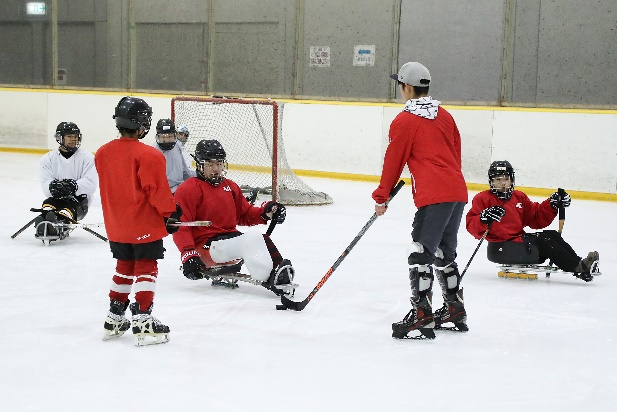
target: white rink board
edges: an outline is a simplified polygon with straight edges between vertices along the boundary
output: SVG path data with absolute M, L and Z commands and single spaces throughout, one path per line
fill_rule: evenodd
M 492 160 L 510 160 L 516 168 L 518 185 L 541 188 L 565 187 L 569 190 L 617 194 L 617 141 L 612 134 L 617 128 L 617 113 L 613 111 L 590 113 L 583 111 L 535 111 L 520 109 L 462 108 L 458 106 L 450 109 L 459 127 L 462 141 L 463 172 L 468 183 L 486 183 L 486 170 Z M 338 173 L 380 176 L 390 123 L 403 106 L 368 104 L 348 104 L 285 102 L 283 118 L 283 133 L 287 158 L 293 169 Z M 4 89 L 0 91 L 0 147 L 53 148 L 57 145 L 53 137 L 56 125 L 62 121 L 74 121 L 84 134 L 83 147 L 94 152 L 98 147 L 118 136 L 112 118 L 115 106 L 123 94 L 119 93 L 88 93 L 56 91 L 17 91 Z M 171 117 L 171 95 L 139 95 L 153 107 L 153 126 L 159 119 Z M 154 129 L 143 141 L 149 144 L 154 144 Z

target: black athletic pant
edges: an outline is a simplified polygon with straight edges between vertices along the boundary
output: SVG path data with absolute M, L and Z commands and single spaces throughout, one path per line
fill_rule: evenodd
M 540 262 L 543 262 L 548 259 L 561 269 L 567 272 L 574 272 L 581 259 L 569 244 L 564 240 L 559 232 L 552 230 L 546 230 L 534 234 L 539 253 Z

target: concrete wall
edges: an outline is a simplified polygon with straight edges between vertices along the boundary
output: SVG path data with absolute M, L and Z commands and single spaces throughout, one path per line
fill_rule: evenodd
M 516 170 L 517 185 L 538 188 L 565 187 L 569 190 L 613 194 L 617 193 L 617 141 L 614 135 L 617 125 L 617 111 L 541 110 L 447 107 L 457 122 L 462 137 L 463 170 L 467 183 L 487 183 L 486 172 L 491 161 L 507 159 L 512 162 Z M 379 176 L 386 146 L 389 124 L 402 108 L 402 104 L 358 104 L 339 102 L 319 102 L 285 101 L 283 105 L 283 134 L 288 162 L 294 169 L 318 171 L 349 178 Z M 63 120 L 78 123 L 84 137 L 82 147 L 91 152 L 117 136 L 112 115 L 121 94 L 41 91 L 35 92 L 0 89 L 0 147 L 46 148 L 54 149 L 58 146 L 53 137 L 56 125 Z M 171 117 L 171 95 L 141 95 L 153 108 L 153 125 L 158 119 Z M 143 141 L 154 144 L 154 130 Z
M 440 0 L 350 0 L 346 1 L 310 0 L 58 0 L 58 68 L 66 70 L 65 83 L 54 84 L 51 16 L 26 16 L 24 0 L 3 0 L 0 6 L 0 84 L 157 91 L 173 94 L 192 93 L 276 96 L 353 100 L 390 101 L 396 97 L 396 88 L 387 76 L 408 60 L 422 61 L 432 72 L 431 94 L 449 103 L 573 107 L 588 106 L 617 108 L 617 66 L 614 62 L 617 51 L 616 0 L 468 0 L 462 1 Z M 374 65 L 353 65 L 354 47 L 374 48 Z M 310 63 L 310 50 L 316 46 L 329 48 L 329 63 L 321 66 Z

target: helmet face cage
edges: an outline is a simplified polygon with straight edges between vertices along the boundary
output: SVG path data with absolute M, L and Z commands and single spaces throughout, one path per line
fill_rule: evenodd
M 82 139 L 82 135 L 79 128 L 75 123 L 71 122 L 61 122 L 56 129 L 55 138 L 58 143 L 64 149 L 69 152 L 74 152 L 80 147 Z M 77 142 L 75 146 L 67 146 L 65 143 L 65 135 L 77 135 Z
M 218 140 L 202 140 L 197 144 L 194 157 L 196 162 L 196 173 L 199 178 L 206 181 L 214 186 L 218 186 L 225 177 L 228 169 L 228 164 L 226 160 L 226 154 L 224 149 Z M 223 166 L 221 172 L 215 175 L 206 172 L 205 167 L 207 162 L 222 162 Z
M 115 109 L 115 113 L 113 117 L 116 121 L 116 126 L 118 129 L 122 128 L 130 130 L 137 130 L 142 132 L 139 136 L 140 139 L 146 136 L 150 129 L 151 123 L 152 109 L 144 100 L 137 98 L 128 96 L 121 99 Z
M 175 146 L 177 137 L 175 125 L 173 123 L 170 119 L 162 119 L 158 121 L 156 128 L 156 134 L 155 139 L 160 148 L 165 151 L 173 149 Z M 161 135 L 173 135 L 173 141 L 161 141 Z
M 492 193 L 498 198 L 504 200 L 509 200 L 511 197 L 514 189 L 515 183 L 515 173 L 513 168 L 511 164 L 507 161 L 494 161 L 489 168 L 488 173 L 488 179 L 491 193 Z M 493 179 L 499 176 L 507 176 L 511 179 L 511 184 L 509 188 L 498 187 L 494 186 Z

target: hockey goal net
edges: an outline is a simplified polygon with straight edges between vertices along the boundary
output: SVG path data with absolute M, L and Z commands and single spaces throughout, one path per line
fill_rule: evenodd
M 272 199 L 287 205 L 320 205 L 332 203 L 332 198 L 327 194 L 315 191 L 296 175 L 287 162 L 281 130 L 283 109 L 283 103 L 267 100 L 252 100 L 229 98 L 204 98 L 183 96 L 173 98 L 171 104 L 172 119 L 177 126 L 184 125 L 189 129 L 189 137 L 184 146 L 188 153 L 193 154 L 197 143 L 203 139 L 214 139 L 219 141 L 225 149 L 229 168 L 227 176 L 238 184 L 245 193 L 256 190 L 260 193 L 270 195 Z

